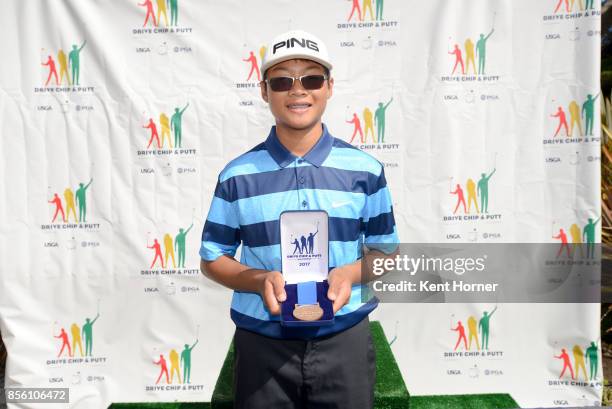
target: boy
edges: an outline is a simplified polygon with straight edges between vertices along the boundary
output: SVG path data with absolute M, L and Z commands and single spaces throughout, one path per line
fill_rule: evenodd
M 317 38 L 303 31 L 292 31 L 278 36 L 267 48 L 262 65 L 261 96 L 268 104 L 276 123 L 265 141 L 229 163 L 221 172 L 203 232 L 200 252 L 202 273 L 234 291 L 231 316 L 237 327 L 234 338 L 235 352 L 234 383 L 236 408 L 372 408 L 375 377 L 375 360 L 367 316 L 377 306 L 377 299 L 361 303 L 361 244 L 366 243 L 396 243 L 397 239 L 391 201 L 381 163 L 350 145 L 331 136 L 321 119 L 333 89 L 332 67 L 325 45 Z M 279 217 L 282 210 L 326 210 L 329 215 L 329 290 L 327 296 L 333 303 L 334 325 L 305 328 L 282 327 L 279 321 L 280 305 L 286 298 L 281 271 Z M 240 243 L 242 250 L 240 263 L 233 258 Z

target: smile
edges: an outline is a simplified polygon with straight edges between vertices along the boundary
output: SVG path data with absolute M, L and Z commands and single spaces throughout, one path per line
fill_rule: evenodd
M 288 104 L 287 107 L 290 111 L 298 112 L 302 112 L 306 110 L 312 106 L 312 104 L 306 103 L 296 103 L 292 104 Z

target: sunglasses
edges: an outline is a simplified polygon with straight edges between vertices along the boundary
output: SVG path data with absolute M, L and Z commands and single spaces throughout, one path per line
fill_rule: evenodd
M 271 90 L 275 92 L 282 92 L 291 90 L 293 86 L 295 80 L 299 80 L 302 86 L 306 90 L 316 90 L 321 88 L 327 79 L 327 75 L 306 75 L 299 77 L 275 77 L 264 80 L 270 85 Z

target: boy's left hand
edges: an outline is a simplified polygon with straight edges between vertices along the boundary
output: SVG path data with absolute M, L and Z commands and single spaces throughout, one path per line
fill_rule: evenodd
M 352 285 L 352 280 L 349 272 L 341 267 L 338 267 L 331 270 L 328 277 L 329 289 L 327 295 L 329 299 L 333 302 L 333 310 L 334 314 L 345 305 L 348 303 L 350 298 Z

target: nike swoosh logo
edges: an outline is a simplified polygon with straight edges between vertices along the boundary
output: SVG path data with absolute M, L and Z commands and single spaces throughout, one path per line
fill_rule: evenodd
M 351 201 L 344 201 L 342 202 L 332 202 L 331 206 L 333 207 L 331 208 L 337 208 L 348 205 L 352 203 Z

